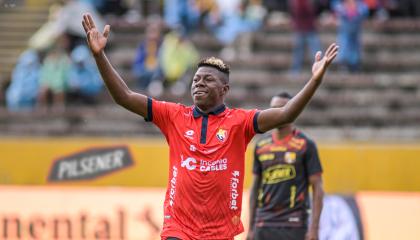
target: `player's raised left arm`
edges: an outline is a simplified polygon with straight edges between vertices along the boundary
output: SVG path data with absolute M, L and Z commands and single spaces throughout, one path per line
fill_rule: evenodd
M 291 123 L 296 119 L 310 100 L 321 83 L 324 75 L 329 66 L 334 59 L 337 55 L 339 46 L 334 43 L 328 47 L 323 57 L 321 57 L 322 53 L 318 52 L 315 57 L 315 61 L 312 67 L 312 77 L 306 84 L 301 91 L 289 101 L 284 107 L 280 108 L 272 108 L 261 111 L 258 117 L 258 126 L 260 131 L 264 132 L 272 129 L 278 126 L 286 124 Z
M 110 30 L 110 26 L 106 25 L 103 32 L 99 31 L 96 26 L 91 15 L 87 13 L 83 17 L 82 24 L 87 37 L 87 42 L 95 60 L 99 71 L 106 86 L 109 92 L 116 103 L 133 112 L 147 118 L 148 110 L 148 99 L 145 95 L 132 91 L 111 64 L 105 53 L 105 47 L 107 43 Z

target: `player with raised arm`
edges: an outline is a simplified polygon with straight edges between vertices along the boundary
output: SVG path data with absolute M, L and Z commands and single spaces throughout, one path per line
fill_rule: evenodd
M 110 31 L 110 25 L 105 26 L 103 32 L 99 32 L 90 15 L 85 14 L 82 23 L 87 35 L 87 40 L 102 77 L 111 95 L 116 103 L 152 122 L 159 127 L 166 139 L 169 146 L 169 175 L 164 207 L 164 221 L 161 235 L 162 239 L 221 239 L 232 239 L 244 230 L 240 219 L 241 214 L 245 153 L 247 145 L 256 133 L 268 131 L 278 126 L 293 122 L 303 110 L 321 83 L 326 70 L 337 54 L 339 47 L 332 43 L 321 58 L 321 51 L 316 54 L 312 70 L 313 75 L 300 92 L 282 108 L 272 108 L 260 111 L 229 108 L 223 103 L 230 89 L 229 82 L 230 68 L 222 60 L 212 57 L 200 61 L 192 82 L 191 91 L 194 106 L 189 106 L 156 100 L 130 90 L 108 60 L 104 51 Z

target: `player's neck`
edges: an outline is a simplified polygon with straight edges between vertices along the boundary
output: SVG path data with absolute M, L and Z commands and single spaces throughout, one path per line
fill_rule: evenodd
M 292 124 L 290 124 L 279 128 L 277 128 L 273 131 L 275 131 L 276 138 L 280 140 L 281 139 L 285 138 L 286 137 L 290 134 L 292 133 L 294 128 Z
M 210 107 L 204 106 L 200 106 L 196 105 L 196 106 L 202 113 L 209 114 L 209 113 L 214 111 L 218 109 L 223 105 L 224 105 L 223 101 L 222 103 L 219 103 Z

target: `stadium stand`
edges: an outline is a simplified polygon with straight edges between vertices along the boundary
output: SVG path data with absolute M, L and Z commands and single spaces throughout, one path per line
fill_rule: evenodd
M 370 20 L 364 26 L 362 71 L 357 74 L 349 74 L 333 67 L 310 105 L 298 120 L 298 124 L 317 138 L 336 139 L 394 139 L 407 140 L 420 138 L 420 80 L 419 76 L 420 52 L 420 19 L 392 19 L 380 24 Z M 309 58 L 302 75 L 289 75 L 293 37 L 290 27 L 285 23 L 273 26 L 266 26 L 256 34 L 253 44 L 254 53 L 251 59 L 234 61 L 230 63 L 232 67 L 231 83 L 232 87 L 227 102 L 231 107 L 265 108 L 271 96 L 281 90 L 287 90 L 295 94 L 310 77 Z M 67 109 L 65 114 L 11 113 L 2 107 L 0 111 L 0 132 L 5 135 L 42 135 L 65 136 L 78 135 L 127 136 L 154 135 L 158 133 L 157 128 L 152 128 L 142 119 L 118 107 L 104 90 L 100 104 L 94 107 L 84 106 Z M 28 9 L 24 8 L 0 13 L 0 73 L 6 80 L 19 53 L 24 49 L 27 38 L 47 19 L 47 10 L 43 8 Z M 137 45 L 142 38 L 146 22 L 131 24 L 115 20 L 110 22 L 112 29 L 112 37 L 108 53 L 111 61 L 130 86 L 135 88 L 136 84 L 131 72 L 131 66 Z M 200 51 L 202 57 L 218 54 L 222 46 L 207 32 L 201 31 L 192 35 L 192 40 Z M 321 40 L 324 46 L 336 38 L 336 26 L 326 25 L 320 27 Z M 166 93 L 160 99 L 191 104 L 189 93 L 180 97 Z
M 42 24 L 44 24 L 48 17 L 48 4 L 37 4 L 36 6 L 26 5 L 15 7 L 0 7 L 0 72 L 0 76 L 7 81 L 19 56 L 27 47 L 29 39 Z

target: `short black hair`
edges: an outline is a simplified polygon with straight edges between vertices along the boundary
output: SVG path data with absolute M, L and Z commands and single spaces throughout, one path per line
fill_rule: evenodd
M 227 74 L 229 77 L 230 71 L 230 66 L 223 62 L 224 61 L 220 59 L 215 57 L 209 57 L 207 58 L 201 59 L 197 65 L 197 68 L 203 67 L 208 66 L 206 67 L 211 67 L 216 69 L 223 73 Z
M 293 96 L 287 92 L 286 91 L 282 91 L 284 92 L 281 92 L 274 96 L 274 97 L 278 97 L 282 98 L 289 99 L 289 100 L 293 98 Z

